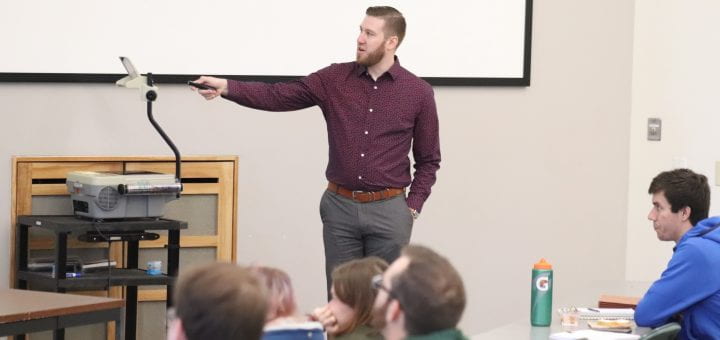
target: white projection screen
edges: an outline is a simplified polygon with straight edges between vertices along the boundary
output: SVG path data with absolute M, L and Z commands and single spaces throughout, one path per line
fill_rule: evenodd
M 306 75 L 330 64 L 354 60 L 360 23 L 368 6 L 391 5 L 405 14 L 408 26 L 405 39 L 397 52 L 401 65 L 435 85 L 452 85 L 529 86 L 532 12 L 532 0 L 448 0 L 442 1 L 388 0 L 381 3 L 367 1 L 315 0 L 304 1 L 286 0 L 133 0 L 111 1 L 85 0 L 30 0 L 26 1 L 1 1 L 0 16 L 2 53 L 0 53 L 0 82 L 113 82 L 125 73 L 118 56 L 128 56 L 141 73 L 152 72 L 158 82 L 180 83 L 200 74 L 223 76 L 248 80 L 280 81 Z

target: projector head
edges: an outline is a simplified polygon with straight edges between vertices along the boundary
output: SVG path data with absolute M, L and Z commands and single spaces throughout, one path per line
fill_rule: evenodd
M 148 102 L 149 101 L 151 102 L 156 100 L 158 95 L 157 92 L 158 88 L 156 86 L 152 85 L 148 78 L 139 74 L 128 57 L 119 57 L 129 76 L 124 77 L 115 83 L 119 86 L 129 88 L 135 88 L 140 89 L 140 94 L 141 100 Z

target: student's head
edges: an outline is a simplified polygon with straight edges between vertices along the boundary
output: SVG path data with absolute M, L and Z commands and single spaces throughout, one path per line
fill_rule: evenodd
M 377 292 L 371 285 L 372 278 L 376 275 L 383 273 L 388 267 L 387 262 L 380 258 L 372 256 L 347 262 L 335 268 L 332 273 L 332 283 L 331 292 L 332 298 L 328 305 L 338 323 L 339 331 L 336 336 L 354 331 L 358 326 L 371 324 L 373 306 Z
M 257 276 L 266 287 L 268 294 L 268 309 L 266 321 L 271 321 L 277 318 L 286 317 L 294 315 L 296 311 L 296 303 L 290 277 L 284 271 L 274 268 L 259 266 L 251 267 L 251 271 Z
M 404 17 L 397 9 L 387 6 L 377 6 L 375 7 L 369 7 L 366 11 L 366 16 L 360 26 L 360 33 L 357 40 L 357 62 L 366 66 L 371 66 L 376 64 L 382 60 L 385 56 L 392 57 L 405 36 L 406 23 Z
M 403 249 L 402 254 L 374 284 L 379 291 L 374 308 L 375 317 L 373 321 L 375 326 L 382 329 L 386 339 L 390 340 L 401 339 L 407 336 L 423 335 L 442 330 L 456 327 L 462 315 L 466 303 L 464 285 L 459 274 L 446 258 L 426 247 L 411 244 Z
M 178 280 L 174 295 L 176 319 L 172 320 L 168 330 L 168 340 L 245 339 L 260 339 L 263 329 L 267 308 L 267 299 L 265 289 L 256 276 L 247 269 L 233 264 L 221 263 L 216 263 L 193 268 L 181 274 Z
M 658 174 L 652 181 L 647 192 L 652 195 L 652 202 L 653 206 L 648 215 L 648 219 L 653 221 L 653 226 L 659 239 L 665 241 L 678 241 L 684 233 L 699 221 L 708 217 L 710 201 L 710 190 L 706 176 L 694 172 L 688 169 L 676 169 Z

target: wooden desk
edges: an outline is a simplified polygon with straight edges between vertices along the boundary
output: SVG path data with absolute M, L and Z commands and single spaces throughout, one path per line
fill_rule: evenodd
M 0 336 L 18 335 L 17 339 L 24 340 L 24 334 L 39 331 L 55 330 L 54 338 L 58 339 L 64 336 L 59 330 L 70 327 L 112 321 L 116 321 L 115 334 L 116 339 L 122 339 L 124 303 L 123 299 L 117 299 L 56 293 L 13 289 L 0 289 Z

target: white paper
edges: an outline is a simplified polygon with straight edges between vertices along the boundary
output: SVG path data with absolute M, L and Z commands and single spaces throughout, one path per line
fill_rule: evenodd
M 592 340 L 635 340 L 640 338 L 640 335 L 598 331 L 594 330 L 577 330 L 579 331 L 567 332 L 555 333 L 550 335 L 549 340 L 577 340 L 581 339 Z

